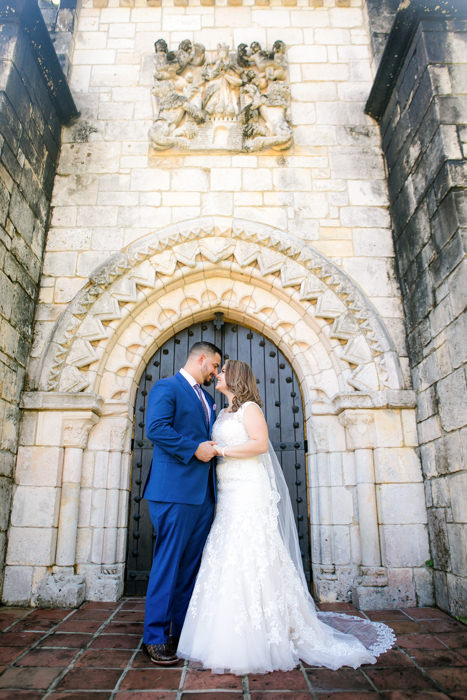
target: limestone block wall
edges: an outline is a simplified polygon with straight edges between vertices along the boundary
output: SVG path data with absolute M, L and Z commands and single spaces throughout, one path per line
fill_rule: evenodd
M 315 7 L 299 1 L 292 7 L 246 4 L 233 7 L 222 2 L 209 6 L 191 0 L 187 7 L 164 0 L 159 8 L 140 0 L 122 8 L 118 2 L 98 3 L 84 0 L 78 13 L 70 82 L 82 118 L 64 132 L 60 161 L 54 189 L 53 216 L 44 263 L 34 359 L 39 359 L 56 320 L 96 266 L 141 237 L 168 225 L 201 216 L 222 215 L 270 225 L 289 232 L 335 261 L 367 293 L 390 330 L 407 375 L 408 365 L 399 288 L 396 280 L 384 166 L 377 124 L 362 109 L 372 83 L 371 52 L 364 0 L 352 0 L 348 7 L 332 0 Z M 278 37 L 288 45 L 289 77 L 292 95 L 291 114 L 294 127 L 294 146 L 283 152 L 266 151 L 252 154 L 151 152 L 147 135 L 154 115 L 151 99 L 154 41 L 161 36 L 173 50 L 184 37 L 204 44 L 207 51 L 215 51 L 218 41 L 229 43 L 234 50 L 238 43 L 256 40 L 269 49 Z
M 466 158 L 467 82 L 467 7 L 461 3 L 449 3 L 452 20 L 445 20 L 446 12 L 431 11 L 426 18 L 413 17 L 415 32 L 404 53 L 398 44 L 397 55 L 405 57 L 385 102 L 374 112 L 381 120 L 383 143 L 389 170 L 388 181 L 394 225 L 394 239 L 404 303 L 413 381 L 417 394 L 419 443 L 424 475 L 437 605 L 456 614 L 465 614 L 465 602 L 467 598 L 466 519 L 467 480 L 465 459 L 467 414 L 465 368 L 466 356 L 466 321 L 465 308 L 467 281 L 465 262 L 465 240 L 467 221 Z M 387 88 L 387 83 L 381 75 L 379 83 Z
M 309 443 L 309 478 L 316 594 L 323 600 L 355 600 L 365 608 L 431 602 L 431 571 L 423 565 L 429 555 L 422 481 L 415 449 L 414 415 L 400 293 L 396 277 L 384 162 L 377 123 L 363 112 L 373 78 L 369 31 L 364 0 L 256 4 L 216 2 L 83 0 L 78 10 L 69 78 L 81 118 L 62 132 L 62 145 L 53 195 L 53 214 L 45 252 L 27 387 L 4 598 L 8 602 L 76 604 L 83 599 L 115 599 L 121 592 L 125 553 L 130 433 L 136 385 L 154 349 L 178 328 L 218 311 L 268 334 L 291 359 L 304 393 Z M 222 41 L 232 47 L 257 40 L 268 50 L 278 38 L 287 44 L 294 144 L 287 150 L 246 153 L 153 151 L 147 137 L 154 117 L 151 97 L 154 41 L 163 37 L 172 50 L 184 39 L 204 44 L 209 53 Z M 42 520 L 31 523 L 28 507 L 38 489 L 44 501 Z M 51 482 L 40 486 L 35 480 L 38 467 L 52 471 Z M 41 548 L 35 546 L 42 527 Z
M 8 526 L 13 472 L 18 439 L 21 392 L 24 384 L 27 361 L 32 341 L 32 328 L 39 283 L 53 181 L 59 151 L 61 122 L 70 109 L 63 101 L 66 83 L 61 91 L 56 91 L 56 82 L 62 75 L 45 27 L 35 3 L 23 1 L 2 9 L 0 25 L 0 390 L 0 582 L 2 581 L 6 531 Z M 44 79 L 39 63 L 48 57 L 48 84 Z M 32 39 L 41 44 L 39 51 L 33 48 Z

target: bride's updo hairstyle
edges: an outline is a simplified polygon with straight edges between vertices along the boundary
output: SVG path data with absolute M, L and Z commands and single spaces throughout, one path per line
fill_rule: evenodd
M 254 402 L 262 407 L 262 402 L 258 392 L 256 380 L 253 372 L 250 366 L 246 363 L 242 361 L 228 359 L 225 364 L 225 381 L 228 388 L 234 395 L 232 402 L 232 412 L 236 412 L 245 402 L 250 401 Z

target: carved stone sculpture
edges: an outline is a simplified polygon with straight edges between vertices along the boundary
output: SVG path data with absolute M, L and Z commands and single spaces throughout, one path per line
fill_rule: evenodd
M 219 43 L 212 60 L 207 60 L 204 46 L 187 40 L 181 42 L 176 51 L 169 51 L 167 44 L 162 38 L 155 41 L 154 66 L 154 80 L 152 90 L 155 118 L 148 135 L 154 150 L 166 150 L 172 148 L 195 150 L 257 151 L 268 148 L 280 150 L 290 147 L 293 137 L 289 114 L 290 90 L 287 81 L 286 45 L 278 39 L 270 51 L 263 50 L 258 42 L 252 42 L 249 48 L 244 42 L 238 45 L 236 52 L 231 52 L 226 44 Z

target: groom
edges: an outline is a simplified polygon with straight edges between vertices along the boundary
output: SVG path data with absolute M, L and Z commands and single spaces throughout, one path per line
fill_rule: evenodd
M 154 444 L 152 464 L 145 486 L 143 496 L 148 500 L 149 512 L 156 534 L 156 540 L 146 599 L 143 646 L 153 662 L 162 665 L 171 665 L 177 662 L 176 648 L 199 566 L 203 547 L 212 523 L 215 497 L 214 444 L 210 439 L 215 407 L 211 396 L 200 388 L 201 384 L 209 385 L 217 374 L 221 361 L 221 351 L 210 342 L 197 342 L 192 347 L 185 365 L 175 376 L 159 380 L 152 389 L 148 400 L 146 434 Z

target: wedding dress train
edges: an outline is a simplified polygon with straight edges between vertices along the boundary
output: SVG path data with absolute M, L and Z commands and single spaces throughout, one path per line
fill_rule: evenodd
M 247 459 L 219 458 L 217 466 L 217 501 L 215 518 L 203 552 L 201 565 L 182 631 L 177 652 L 178 656 L 202 662 L 203 666 L 217 673 L 231 672 L 235 674 L 260 673 L 295 668 L 300 658 L 309 665 L 336 669 L 344 665 L 356 668 L 362 664 L 375 663 L 376 657 L 394 645 L 394 634 L 388 626 L 357 617 L 334 613 L 319 613 L 294 564 L 278 527 L 278 492 L 271 481 L 266 462 L 267 454 Z M 234 446 L 246 442 L 249 438 L 243 423 L 244 404 L 237 413 L 221 412 L 213 428 L 213 438 L 221 446 Z

